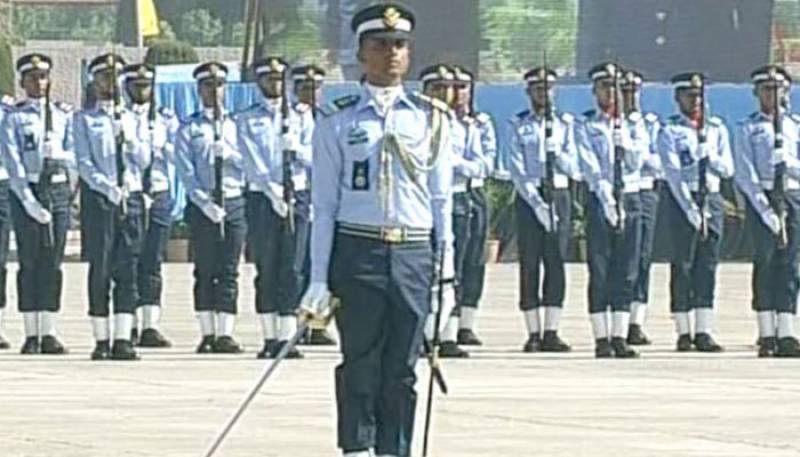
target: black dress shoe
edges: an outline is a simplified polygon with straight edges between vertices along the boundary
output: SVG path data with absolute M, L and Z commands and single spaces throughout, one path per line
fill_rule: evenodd
M 788 358 L 796 358 L 800 357 L 800 343 L 796 338 L 792 337 L 782 337 L 777 340 L 777 348 L 775 352 L 775 357 Z
M 469 358 L 469 353 L 461 348 L 454 342 L 450 341 L 445 341 L 447 342 L 442 342 L 439 348 L 439 358 Z
M 272 352 L 271 354 L 272 358 L 277 358 L 279 354 L 288 343 L 288 341 L 276 341 L 272 348 Z M 286 353 L 285 359 L 300 359 L 304 358 L 304 354 L 295 346 Z
M 40 354 L 40 342 L 38 337 L 27 337 L 21 349 L 20 353 L 25 355 L 36 354 Z
M 613 337 L 610 344 L 614 354 L 614 358 L 636 358 L 639 356 L 638 352 L 631 348 L 627 343 L 626 339 L 621 337 Z
M 759 348 L 758 353 L 758 357 L 774 357 L 777 347 L 777 337 L 765 337 L 763 338 L 759 338 L 759 342 L 758 346 Z
M 473 330 L 469 329 L 459 329 L 457 335 L 457 345 L 474 346 L 482 346 L 483 344 L 482 340 L 475 334 Z
M 710 334 L 706 333 L 699 333 L 695 335 L 694 344 L 697 351 L 701 352 L 716 353 L 721 352 L 724 350 L 722 346 L 718 344 Z
M 8 341 L 1 335 L 0 336 L 0 350 L 5 350 L 10 348 L 10 345 Z
M 208 335 L 203 337 L 196 349 L 196 353 L 201 354 L 214 353 L 215 335 Z
M 134 360 L 139 360 L 139 356 L 136 351 L 132 342 L 128 340 L 114 340 L 114 341 L 110 355 L 111 360 L 127 361 Z
M 68 351 L 63 345 L 55 336 L 51 335 L 46 335 L 41 338 L 40 348 L 42 354 L 57 355 L 66 354 Z
M 215 339 L 213 346 L 213 352 L 215 353 L 234 354 L 241 353 L 244 351 L 243 347 L 230 336 L 222 336 Z
M 692 350 L 692 338 L 690 334 L 683 334 L 678 337 L 676 347 L 677 352 L 688 352 Z
M 541 344 L 540 350 L 543 352 L 555 352 L 562 353 L 571 351 L 570 345 L 568 344 L 559 337 L 556 331 L 548 331 L 550 330 L 544 332 L 543 337 Z
M 614 353 L 610 341 L 606 338 L 600 338 L 595 340 L 595 354 L 596 358 L 610 358 L 614 356 Z
M 329 334 L 327 330 L 323 329 L 312 329 L 308 335 L 307 340 L 307 344 L 317 346 L 333 346 L 337 345 L 336 340 Z
M 154 348 L 167 348 L 171 347 L 171 342 L 164 337 L 159 330 L 153 328 L 149 328 L 143 330 L 139 339 L 137 345 L 141 347 Z
M 110 357 L 110 344 L 109 340 L 102 340 L 96 342 L 96 346 L 91 354 L 91 360 L 99 361 L 102 360 L 108 360 Z
M 268 339 L 264 341 L 264 345 L 261 351 L 257 352 L 257 359 L 268 359 L 273 357 L 274 348 L 279 342 L 275 339 Z
M 631 324 L 629 327 L 629 331 L 627 341 L 629 345 L 650 345 L 651 341 L 644 332 L 641 325 L 635 324 Z
M 523 352 L 528 353 L 532 353 L 537 352 L 541 350 L 541 339 L 539 333 L 531 333 L 523 347 Z

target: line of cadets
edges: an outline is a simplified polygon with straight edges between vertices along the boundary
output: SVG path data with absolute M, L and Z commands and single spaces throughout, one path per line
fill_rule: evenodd
M 255 304 L 265 343 L 257 357 L 273 358 L 297 329 L 296 309 L 309 278 L 311 140 L 316 115 L 327 116 L 348 99 L 318 108 L 325 73 L 314 65 L 292 68 L 279 57 L 263 58 L 252 67 L 262 99 L 235 116 L 224 110 L 227 67 L 214 61 L 198 66 L 194 73 L 203 108 L 181 123 L 168 109 L 153 107 L 154 69 L 144 64 L 129 65 L 115 54 L 100 55 L 89 64 L 98 104 L 79 113 L 49 98 L 51 59 L 39 53 L 21 57 L 16 65 L 26 98 L 14 106 L 2 105 L 0 195 L 0 289 L 5 290 L 8 237 L 13 224 L 19 249 L 18 298 L 26 336 L 21 353 L 65 354 L 55 328 L 63 281 L 61 267 L 70 216 L 70 170 L 78 169 L 89 270 L 89 312 L 96 344 L 91 359 L 137 360 L 135 347 L 170 347 L 158 328 L 162 290 L 161 261 L 173 214 L 169 186 L 177 172 L 186 189 L 195 268 L 194 305 L 202 337 L 196 352 L 237 353 L 244 349 L 234 338 L 238 291 L 238 264 L 246 241 L 256 267 Z M 707 113 L 706 80 L 699 72 L 678 75 L 672 79 L 678 112 L 663 122 L 639 106 L 643 75 L 607 62 L 589 71 L 597 107 L 578 117 L 557 111 L 552 100 L 558 76 L 551 68 L 537 67 L 523 75 L 531 107 L 510 119 L 507 139 L 520 256 L 520 306 L 528 333 L 523 352 L 567 352 L 572 348 L 557 335 L 566 291 L 565 267 L 572 209 L 570 182 L 584 182 L 589 275 L 588 300 L 596 357 L 637 357 L 631 346 L 651 343 L 643 330 L 647 310 L 650 266 L 659 199 L 665 199 L 671 241 L 670 308 L 676 328 L 678 351 L 721 352 L 713 336 L 715 285 L 724 213 L 719 182 L 732 176 L 747 200 L 747 222 L 754 239 L 753 308 L 757 314 L 760 356 L 800 357 L 793 327 L 798 289 L 797 231 L 800 220 L 800 118 L 789 113 L 790 75 L 778 66 L 765 66 L 752 74 L 759 109 L 737 125 L 733 154 L 723 120 Z M 420 73 L 424 93 L 449 104 L 453 161 L 452 206 L 457 287 L 445 306 L 449 316 L 441 334 L 441 357 L 468 357 L 462 346 L 483 344 L 473 329 L 484 284 L 488 207 L 484 185 L 497 164 L 497 143 L 491 117 L 473 110 L 474 76 L 459 66 L 433 65 Z M 312 344 L 336 344 L 324 329 L 316 329 L 307 340 Z M 287 74 L 291 74 L 298 102 L 288 103 Z M 303 353 L 293 348 L 288 357 L 299 358 Z M 0 325 L 6 296 L 1 294 Z M 0 335 L 0 349 L 9 347 Z

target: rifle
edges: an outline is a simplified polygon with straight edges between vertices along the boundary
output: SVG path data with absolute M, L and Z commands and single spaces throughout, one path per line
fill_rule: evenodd
M 614 144 L 613 181 L 613 195 L 615 200 L 616 210 L 618 217 L 618 224 L 614 229 L 619 235 L 624 231 L 624 204 L 623 200 L 624 194 L 623 169 L 624 157 L 625 151 L 621 144 Z M 613 83 L 614 85 L 614 99 L 613 126 L 614 136 L 617 137 L 621 129 L 621 113 L 620 109 L 621 101 L 619 85 L 619 66 L 615 62 L 614 67 Z
M 545 98 L 544 115 L 546 158 L 545 156 L 545 179 L 542 188 L 543 199 L 549 206 L 550 227 L 552 232 L 556 232 L 556 214 L 554 202 L 555 180 L 555 173 L 554 169 L 555 163 L 555 150 L 551 150 L 550 145 L 553 134 L 553 120 L 552 109 L 549 92 L 550 88 L 549 83 L 549 77 L 547 63 L 547 56 L 545 51 L 543 58 L 544 65 L 542 73 L 544 81 Z
M 43 157 L 42 164 L 37 187 L 38 192 L 38 196 L 47 211 L 52 215 L 53 208 L 50 190 L 51 179 L 57 168 L 55 163 L 51 157 Z M 44 120 L 44 138 L 46 143 L 49 143 L 52 139 L 54 129 L 53 124 L 51 102 L 51 83 L 48 81 L 45 93 Z M 54 244 L 54 229 L 52 221 L 46 226 L 43 243 L 46 248 L 51 248 Z
M 153 70 L 152 86 L 149 99 L 148 116 L 148 127 L 151 158 L 149 165 L 145 169 L 143 175 L 143 190 L 146 198 L 152 198 L 152 172 L 155 159 L 154 134 L 156 125 L 157 111 L 155 100 L 155 66 Z M 146 199 L 143 208 L 143 220 L 146 232 L 149 228 L 149 209 Z
M 115 140 L 115 153 L 116 175 L 117 186 L 122 190 L 122 197 L 120 203 L 120 215 L 123 219 L 127 214 L 127 196 L 125 190 L 126 185 L 125 180 L 126 166 L 124 156 L 124 145 L 126 140 L 124 136 L 124 131 L 120 131 Z M 108 60 L 111 64 L 112 79 L 113 89 L 112 87 L 113 109 L 113 118 L 115 122 L 120 123 L 122 116 L 122 109 L 123 109 L 120 90 L 118 83 L 117 57 L 113 56 Z
M 426 344 L 425 350 L 429 364 L 430 374 L 428 386 L 425 421 L 423 440 L 423 457 L 428 457 L 428 449 L 430 430 L 432 419 L 434 384 L 436 384 L 441 392 L 446 395 L 449 391 L 442 372 L 438 356 L 438 348 L 440 341 L 440 327 L 444 305 L 444 289 L 447 284 L 452 284 L 452 279 L 444 278 L 445 249 L 443 246 L 439 256 L 437 268 L 438 272 L 436 280 L 438 284 L 437 296 L 438 308 L 435 315 L 434 322 L 434 333 L 433 338 L 430 344 Z
M 777 236 L 778 248 L 785 249 L 788 244 L 788 236 L 786 224 L 787 209 L 785 193 L 786 189 L 786 161 L 781 161 L 775 165 L 774 172 L 774 180 L 773 189 L 771 195 L 771 203 L 774 210 L 779 218 L 779 232 Z M 783 147 L 783 140 L 782 136 L 783 132 L 781 108 L 781 101 L 779 97 L 782 81 L 776 85 L 774 95 L 774 103 L 775 105 L 773 118 L 774 136 L 774 154 L 778 155 L 781 151 Z
M 296 151 L 286 150 L 282 150 L 282 171 L 283 199 L 287 207 L 286 226 L 289 233 L 294 233 L 294 210 L 293 206 L 295 198 L 295 192 L 293 178 L 293 164 L 296 159 Z M 288 136 L 290 129 L 290 113 L 286 80 L 286 74 L 287 68 L 282 69 L 282 89 L 281 112 L 281 135 L 284 140 Z
M 222 140 L 223 121 L 220 102 L 218 94 L 218 79 L 217 72 L 213 70 L 212 75 L 213 86 L 215 91 L 213 110 L 213 139 L 215 144 Z M 224 173 L 224 164 L 223 157 L 218 153 L 214 158 L 214 171 L 215 183 L 213 193 L 213 201 L 224 210 L 225 205 L 223 185 Z M 219 233 L 221 239 L 225 240 L 225 222 L 223 218 L 219 225 Z
M 708 157 L 701 157 L 698 163 L 698 190 L 696 198 L 696 203 L 700 209 L 701 221 L 701 225 L 700 230 L 702 239 L 705 240 L 708 235 L 708 220 L 706 212 L 709 189 L 707 179 Z M 706 98 L 705 90 L 706 90 L 704 78 L 700 78 L 701 92 L 700 118 L 697 123 L 697 131 L 698 147 L 701 151 L 705 150 L 705 145 L 707 142 L 707 136 L 705 128 L 705 122 L 706 112 L 705 108 Z
M 317 110 L 317 106 L 316 92 L 317 88 L 316 83 L 316 71 L 312 69 L 311 72 L 311 82 L 310 80 L 311 86 L 311 109 L 312 119 L 316 120 Z

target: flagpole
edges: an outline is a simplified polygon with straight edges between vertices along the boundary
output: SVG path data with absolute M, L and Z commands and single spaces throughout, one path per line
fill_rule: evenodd
M 140 58 L 142 57 L 141 54 L 143 50 L 144 46 L 143 25 L 141 19 L 142 18 L 140 0 L 134 0 L 134 8 L 136 29 L 136 33 L 137 47 L 140 52 Z

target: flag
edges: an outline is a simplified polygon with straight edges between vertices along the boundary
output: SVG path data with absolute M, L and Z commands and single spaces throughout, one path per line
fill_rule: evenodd
M 138 8 L 138 23 L 140 31 L 141 37 L 150 37 L 159 35 L 160 33 L 158 16 L 156 8 L 154 4 L 154 0 L 136 0 Z

